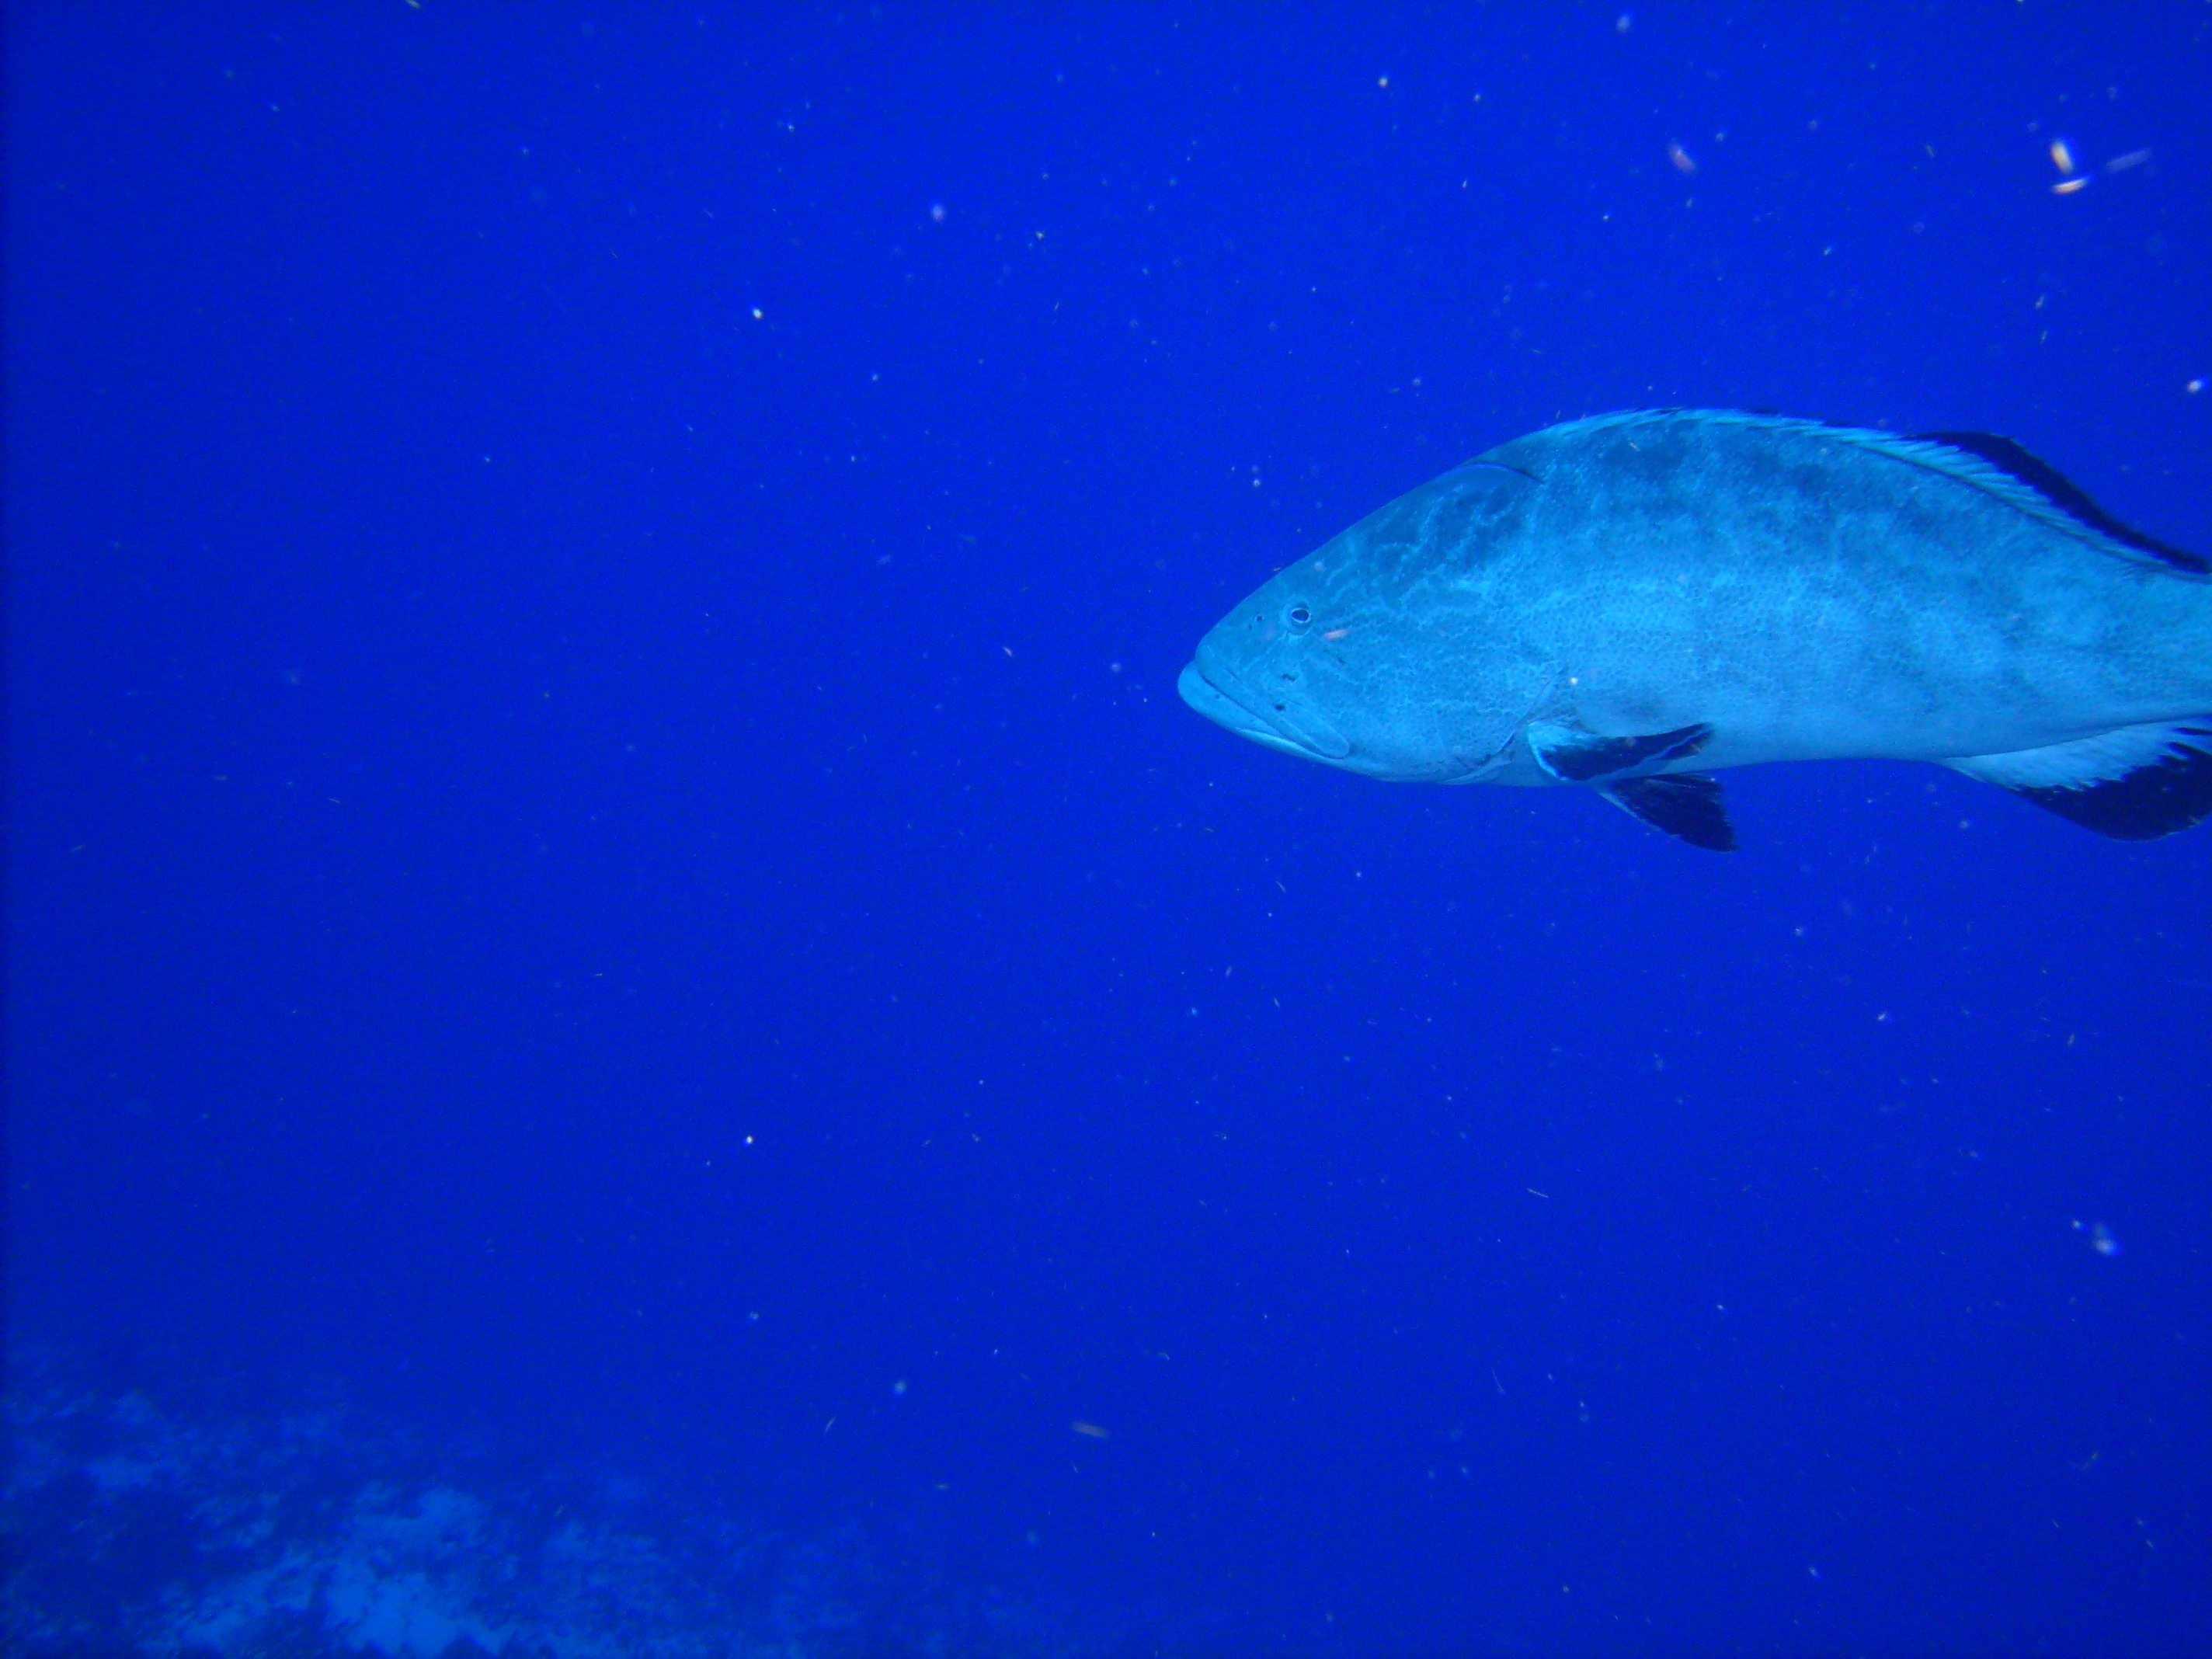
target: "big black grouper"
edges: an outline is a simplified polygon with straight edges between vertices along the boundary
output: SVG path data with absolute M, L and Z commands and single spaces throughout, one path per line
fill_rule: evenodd
M 1735 841 L 1711 769 L 1765 761 L 1851 757 L 1929 759 L 1995 784 L 2107 836 L 2147 840 L 2212 815 L 2212 563 L 2119 524 L 2049 466 L 2008 440 L 1974 432 L 1911 437 L 1736 411 L 1665 410 L 1615 414 L 1559 425 L 1509 442 L 1393 501 L 1267 581 L 1204 637 L 1179 686 L 1200 713 L 1266 745 L 1384 780 L 1589 785 L 1643 820 L 1697 846 L 1725 850 Z

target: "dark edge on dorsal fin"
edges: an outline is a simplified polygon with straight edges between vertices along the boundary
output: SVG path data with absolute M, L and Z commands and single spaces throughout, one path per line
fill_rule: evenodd
M 1996 434 L 1975 431 L 1949 431 L 1914 434 L 1915 441 L 1943 444 L 1966 452 L 1996 466 L 2057 507 L 2105 536 L 2192 574 L 2212 575 L 2212 562 L 2149 537 L 2110 515 L 2055 468 L 2014 441 Z
M 1712 851 L 1733 851 L 1738 844 L 1717 781 L 1706 775 L 1691 773 L 1620 779 L 1601 787 L 1599 792 L 1642 821 L 1695 847 Z

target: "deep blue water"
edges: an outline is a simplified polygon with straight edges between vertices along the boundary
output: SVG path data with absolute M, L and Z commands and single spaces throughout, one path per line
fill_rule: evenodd
M 343 1391 L 323 1456 L 496 1498 L 569 1470 L 637 1482 L 641 1534 L 757 1524 L 877 1588 L 877 1605 L 793 1653 L 920 1651 L 944 1599 L 1002 1597 L 1010 1650 L 1245 1654 L 2212 1652 L 2212 830 L 2122 844 L 1932 767 L 1828 763 L 1731 774 L 1742 852 L 1696 853 L 1576 792 L 1388 787 L 1243 744 L 1182 706 L 1173 681 L 1200 633 L 1273 568 L 1461 458 L 1561 417 L 1644 404 L 1766 407 L 1862 424 L 2005 432 L 2150 534 L 2212 552 L 2211 7 L 2194 3 L 1434 7 L 491 7 L 13 5 L 7 40 L 8 1313 L 18 1382 L 61 1366 L 80 1417 L 253 1438 L 305 1392 Z M 38 1626 L 116 1465 L 63 1510 L 15 1488 L 17 1636 Z M 202 1449 L 160 1480 L 276 1481 Z M 437 1548 L 523 1550 L 507 1532 L 460 1529 Z

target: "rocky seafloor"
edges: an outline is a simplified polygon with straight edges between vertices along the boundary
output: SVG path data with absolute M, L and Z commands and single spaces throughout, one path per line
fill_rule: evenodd
M 621 1479 L 528 1474 L 479 1449 L 440 1446 L 355 1408 L 329 1389 L 270 1405 L 206 1378 L 121 1379 L 82 1354 L 21 1347 L 9 1355 L 6 1475 L 0 1520 L 6 1563 L 0 1638 L 18 1659 L 878 1659 L 1103 1658 L 1190 1650 L 1128 1629 L 1104 1635 L 1012 1595 L 961 1583 L 909 1549 L 888 1549 L 859 1525 L 799 1536 L 661 1499 Z

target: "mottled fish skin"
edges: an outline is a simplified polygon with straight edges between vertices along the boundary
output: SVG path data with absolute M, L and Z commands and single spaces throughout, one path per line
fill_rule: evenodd
M 1945 762 L 2115 836 L 2160 834 L 2212 812 L 2212 566 L 2109 519 L 2051 468 L 2002 440 L 1967 433 L 1924 439 L 1729 411 L 1668 410 L 1617 414 L 1558 426 L 1512 441 L 1391 502 L 1265 583 L 1202 639 L 1180 685 L 1198 711 L 1262 744 L 1382 780 L 1590 784 L 1650 822 L 1705 846 L 1733 844 L 1717 793 L 1624 787 L 1631 781 L 1776 760 L 1887 757 Z M 1695 808 L 1694 822 L 1669 822 L 1674 805 Z

